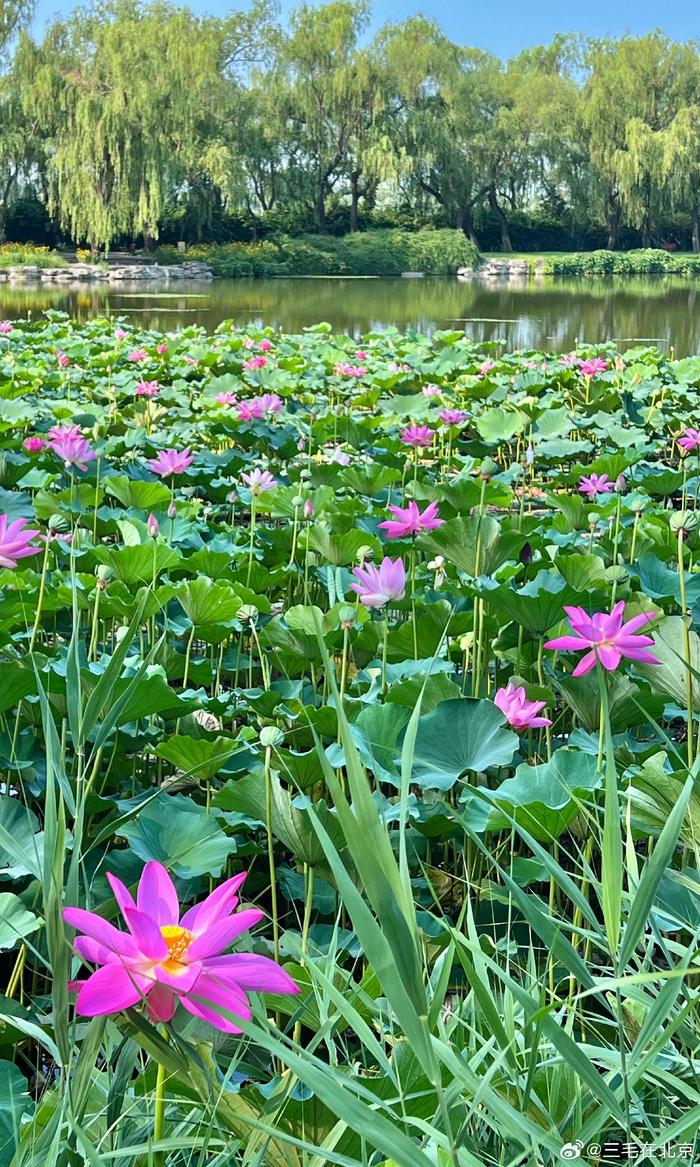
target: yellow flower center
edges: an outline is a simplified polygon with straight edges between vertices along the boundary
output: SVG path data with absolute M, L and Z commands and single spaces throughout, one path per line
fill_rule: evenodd
M 172 975 L 184 970 L 181 961 L 194 938 L 193 934 L 188 930 L 177 925 L 167 925 L 160 928 L 161 934 L 166 943 L 168 950 L 168 957 L 160 963 L 162 968 Z

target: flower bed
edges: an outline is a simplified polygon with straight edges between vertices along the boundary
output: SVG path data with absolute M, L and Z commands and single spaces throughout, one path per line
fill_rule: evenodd
M 430 337 L 372 334 L 359 344 L 320 325 L 296 337 L 223 324 L 212 337 L 193 327 L 168 336 L 101 319 L 79 327 L 56 315 L 48 321 L 0 325 L 0 590 L 2 597 L 0 696 L 5 797 L 0 798 L 0 933 L 6 968 L 4 1067 L 9 1152 L 48 1160 L 60 1141 L 103 1155 L 160 1163 L 391 1164 L 552 1161 L 602 1141 L 691 1144 L 697 1127 L 694 1076 L 700 1038 L 694 965 L 700 895 L 696 833 L 700 805 L 695 787 L 700 724 L 699 552 L 700 356 L 671 362 L 653 348 L 503 355 L 449 330 Z

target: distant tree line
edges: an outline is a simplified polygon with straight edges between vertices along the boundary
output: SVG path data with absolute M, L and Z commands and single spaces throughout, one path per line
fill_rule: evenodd
M 481 248 L 558 250 L 568 247 L 683 246 L 700 252 L 700 57 L 695 43 L 675 43 L 658 32 L 639 38 L 591 40 L 565 35 L 504 62 L 487 52 L 454 44 L 435 23 L 418 16 L 385 27 L 368 39 L 369 10 L 363 0 L 334 0 L 319 7 L 301 5 L 283 29 L 264 0 L 256 0 L 251 10 L 214 19 L 168 3 L 108 0 L 51 23 L 40 40 L 28 35 L 31 0 L 3 0 L 0 4 L 0 236 L 54 243 L 61 239 L 98 247 L 127 242 L 257 239 L 270 234 L 345 233 L 371 226 L 456 226 Z

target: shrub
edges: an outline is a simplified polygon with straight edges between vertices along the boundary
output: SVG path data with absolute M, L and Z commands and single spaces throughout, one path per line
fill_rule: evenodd
M 51 267 L 66 266 L 66 261 L 59 253 L 43 246 L 39 247 L 28 244 L 7 243 L 0 245 L 0 268 L 7 268 L 17 266 L 32 265 L 42 267 Z
M 678 254 L 658 249 L 638 249 L 628 252 L 616 252 L 605 250 L 590 252 L 581 252 L 550 257 L 546 260 L 545 269 L 548 273 L 568 275 L 611 274 L 661 274 L 700 275 L 700 255 Z

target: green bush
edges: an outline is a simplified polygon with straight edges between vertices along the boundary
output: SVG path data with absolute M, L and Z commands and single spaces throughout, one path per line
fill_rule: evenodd
M 42 267 L 55 267 L 66 266 L 66 261 L 60 254 L 46 247 L 39 247 L 28 244 L 7 243 L 0 246 L 0 268 L 31 265 Z
M 616 252 L 605 250 L 590 252 L 582 252 L 548 257 L 545 264 L 545 271 L 552 274 L 574 275 L 637 274 L 661 274 L 700 275 L 700 255 L 690 254 L 677 254 L 658 249 L 638 249 L 627 252 Z
M 357 233 L 341 237 L 307 235 L 296 238 L 282 235 L 259 242 L 197 245 L 182 253 L 171 247 L 161 247 L 156 254 L 160 263 L 176 263 L 200 258 L 209 263 L 215 275 L 231 278 L 258 276 L 354 275 L 397 276 L 404 271 L 422 271 L 429 275 L 453 275 L 460 266 L 472 266 L 478 262 L 478 252 L 461 231 L 449 229 L 426 229 L 412 233 L 394 227 Z

